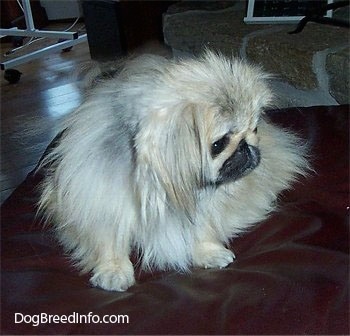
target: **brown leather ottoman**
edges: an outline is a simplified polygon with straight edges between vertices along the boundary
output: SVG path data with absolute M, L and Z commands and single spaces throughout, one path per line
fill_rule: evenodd
M 294 189 L 280 196 L 280 210 L 246 234 L 231 243 L 238 259 L 227 268 L 215 270 L 196 269 L 190 274 L 180 274 L 173 272 L 159 272 L 151 274 L 136 270 L 137 284 L 124 293 L 110 292 L 88 286 L 88 276 L 82 276 L 72 267 L 53 237 L 50 227 L 45 228 L 35 219 L 36 187 L 41 175 L 30 174 L 3 205 L 1 213 L 1 334 L 8 334 L 349 334 L 349 236 L 348 218 L 349 210 L 349 106 L 297 108 L 268 113 L 273 120 L 302 134 L 312 145 L 312 159 L 315 172 L 295 185 Z

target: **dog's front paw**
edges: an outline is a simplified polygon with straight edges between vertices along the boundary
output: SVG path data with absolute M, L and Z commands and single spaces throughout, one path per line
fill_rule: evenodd
M 194 252 L 193 257 L 193 264 L 195 267 L 212 268 L 223 268 L 227 266 L 235 260 L 235 256 L 233 252 L 219 244 L 206 242 L 198 245 Z
M 103 288 L 101 289 L 112 291 L 125 291 L 135 283 L 134 272 L 133 266 L 129 260 L 128 263 L 123 264 L 122 266 L 117 264 L 112 264 L 112 263 L 101 265 L 94 269 L 93 274 L 94 275 L 90 278 L 90 282 L 93 286 Z

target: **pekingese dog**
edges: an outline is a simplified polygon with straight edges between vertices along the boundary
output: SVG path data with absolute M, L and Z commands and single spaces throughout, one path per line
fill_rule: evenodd
M 297 136 L 270 123 L 264 115 L 264 109 L 271 104 L 273 96 L 267 84 L 268 76 L 258 68 L 235 58 L 229 59 L 217 53 L 206 51 L 201 58 L 184 60 L 171 60 L 158 56 L 144 55 L 129 60 L 108 76 L 100 76 L 82 104 L 63 124 L 61 137 L 41 163 L 45 176 L 42 183 L 39 209 L 54 226 L 60 241 L 82 271 L 92 273 L 91 284 L 107 290 L 124 291 L 135 283 L 133 264 L 129 257 L 132 251 L 138 252 L 142 268 L 173 269 L 187 272 L 190 267 L 224 268 L 234 260 L 234 253 L 227 247 L 229 240 L 266 217 L 274 208 L 277 195 L 307 170 L 306 146 Z

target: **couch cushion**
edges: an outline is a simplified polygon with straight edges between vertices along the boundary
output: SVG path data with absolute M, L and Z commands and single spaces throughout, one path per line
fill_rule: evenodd
M 10 334 L 173 334 L 349 334 L 348 301 L 349 268 L 348 187 L 349 133 L 348 106 L 328 107 L 297 108 L 268 112 L 272 120 L 301 134 L 312 146 L 312 159 L 315 172 L 295 184 L 293 189 L 280 196 L 280 209 L 267 220 L 257 225 L 247 233 L 231 242 L 237 257 L 236 261 L 224 269 L 210 270 L 195 269 L 189 275 L 170 272 L 147 273 L 136 270 L 137 284 L 124 293 L 110 292 L 89 286 L 88 275 L 80 275 L 73 267 L 56 242 L 48 224 L 44 229 L 35 217 L 37 196 L 36 189 L 41 175 L 30 174 L 3 205 L 1 213 L 1 291 L 2 299 L 1 334 Z M 42 323 L 34 326 L 37 314 L 42 314 Z M 103 319 L 105 315 L 111 315 L 106 322 L 96 323 L 98 318 Z

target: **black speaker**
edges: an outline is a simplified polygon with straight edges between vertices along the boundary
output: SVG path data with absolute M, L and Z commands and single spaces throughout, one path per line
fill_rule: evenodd
M 91 58 L 95 60 L 104 61 L 113 59 L 126 53 L 126 48 L 125 39 L 121 27 L 120 10 L 118 1 L 106 0 L 84 0 L 82 4 L 87 35 L 90 51 Z

